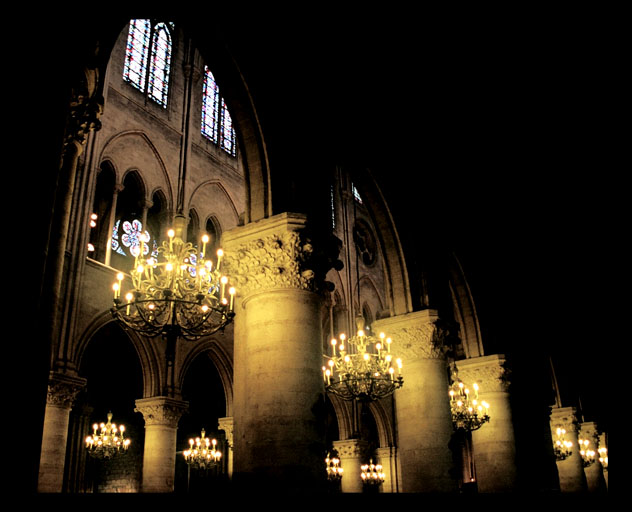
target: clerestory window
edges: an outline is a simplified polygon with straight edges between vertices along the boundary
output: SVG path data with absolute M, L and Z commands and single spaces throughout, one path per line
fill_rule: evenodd
M 201 123 L 201 131 L 204 136 L 232 156 L 236 156 L 236 136 L 231 117 L 225 102 L 219 93 L 219 88 L 212 73 L 206 65 L 203 86 L 203 97 Z
M 166 108 L 168 99 L 170 73 L 171 69 L 172 37 L 173 23 L 156 22 L 146 19 L 135 19 L 130 21 L 123 76 L 124 80 L 136 88 L 158 104 Z

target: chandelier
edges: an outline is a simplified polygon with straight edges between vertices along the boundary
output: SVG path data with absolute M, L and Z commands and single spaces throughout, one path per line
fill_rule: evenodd
M 569 457 L 572 453 L 572 442 L 565 439 L 566 430 L 560 427 L 556 428 L 556 438 L 554 444 L 554 452 L 557 460 L 561 461 Z
M 344 470 L 340 465 L 340 461 L 338 457 L 334 456 L 328 456 L 325 460 L 326 465 L 327 477 L 328 481 L 333 482 L 339 482 L 342 478 Z
M 184 451 L 183 453 L 186 463 L 191 467 L 195 469 L 208 469 L 217 465 L 221 457 L 221 453 L 216 448 L 217 443 L 216 439 L 210 439 L 205 436 L 205 430 L 201 429 L 201 436 L 194 439 L 190 439 L 189 442 L 190 448 Z
M 450 403 L 453 425 L 456 430 L 473 431 L 479 429 L 482 425 L 490 420 L 489 411 L 489 404 L 485 401 L 479 401 L 478 395 L 479 387 L 477 383 L 472 383 L 473 392 L 456 376 L 456 369 L 453 369 L 452 378 L 452 384 L 449 388 Z
M 111 422 L 113 415 L 110 411 L 107 416 L 107 423 L 93 424 L 93 434 L 86 437 L 86 447 L 90 455 L 96 458 L 103 459 L 109 459 L 121 452 L 125 454 L 130 444 L 130 440 L 124 438 L 125 427 L 122 425 L 117 426 Z
M 604 470 L 607 471 L 608 469 L 608 463 L 607 448 L 601 447 L 598 450 L 599 456 L 599 460 Z
M 596 452 L 589 448 L 591 442 L 587 439 L 579 439 L 578 441 L 580 448 L 580 454 L 582 458 L 583 463 L 583 467 L 588 467 L 594 463 L 596 459 L 595 460 Z
M 332 352 L 331 356 L 325 354 L 326 364 L 322 369 L 327 391 L 331 392 L 345 400 L 371 401 L 380 399 L 390 395 L 403 385 L 402 368 L 402 362 L 400 358 L 395 358 L 391 352 L 392 338 L 387 338 L 383 332 L 377 338 L 366 334 L 364 327 L 364 318 L 360 315 L 355 319 L 358 328 L 357 335 L 347 339 L 345 334 L 340 334 L 340 344 L 336 338 L 331 340 Z M 394 363 L 397 367 L 398 376 L 395 376 Z
M 383 483 L 385 478 L 385 474 L 382 470 L 382 466 L 379 464 L 375 465 L 371 459 L 369 464 L 365 464 L 361 466 L 361 476 L 363 483 L 371 487 L 378 486 Z
M 168 231 L 168 239 L 149 255 L 149 236 L 147 232 L 139 234 L 140 244 L 134 251 L 135 263 L 131 273 L 131 289 L 121 298 L 123 286 L 124 274 L 120 272 L 114 285 L 114 306 L 111 310 L 114 317 L 125 326 L 145 336 L 153 337 L 160 334 L 192 340 L 212 334 L 227 325 L 234 316 L 233 312 L 235 289 L 227 286 L 229 278 L 221 275 L 220 269 L 223 250 L 217 250 L 217 262 L 215 266 L 206 253 L 206 247 L 209 241 L 208 234 L 202 237 L 202 249 L 198 250 L 189 242 L 184 242 L 179 234 L 184 230 L 180 228 L 177 233 L 173 228 Z M 184 219 L 180 217 L 175 219 L 181 226 Z

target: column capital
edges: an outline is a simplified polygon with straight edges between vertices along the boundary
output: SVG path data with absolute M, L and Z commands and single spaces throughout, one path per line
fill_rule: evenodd
M 218 428 L 224 431 L 226 435 L 226 439 L 230 448 L 234 447 L 233 446 L 233 434 L 234 424 L 233 417 L 225 417 L 221 418 L 218 418 Z
M 439 318 L 437 310 L 428 309 L 376 320 L 372 325 L 373 333 L 382 331 L 393 339 L 393 350 L 404 358 L 404 362 L 419 359 L 440 359 L 445 357 L 447 347 L 443 344 L 443 331 L 438 324 Z
M 509 376 L 511 372 L 506 365 L 506 360 L 504 355 L 490 355 L 485 356 L 460 360 L 456 361 L 459 377 L 465 382 L 478 382 L 481 386 L 481 393 L 492 392 L 507 392 L 510 384 Z
M 337 451 L 340 458 L 361 458 L 365 456 L 365 453 L 368 447 L 368 443 L 360 439 L 349 439 L 345 440 L 341 440 L 333 441 L 333 448 Z
M 284 213 L 275 216 L 232 229 L 223 234 L 222 243 L 225 252 L 224 267 L 227 275 L 235 285 L 240 296 L 244 297 L 252 293 L 276 289 L 295 289 L 311 291 L 320 291 L 324 283 L 324 277 L 337 256 L 337 249 L 332 247 L 331 240 L 327 241 L 309 232 L 306 217 L 300 214 Z
M 134 412 L 139 412 L 143 415 L 146 426 L 161 425 L 176 428 L 181 416 L 188 408 L 188 402 L 178 400 L 168 397 L 150 397 L 152 398 L 139 399 L 135 401 L 136 407 Z
M 60 407 L 71 408 L 79 393 L 85 388 L 87 381 L 86 379 L 76 376 L 54 372 L 50 372 L 49 377 L 47 397 L 47 404 Z
M 551 409 L 550 422 L 553 433 L 558 427 L 563 428 L 568 432 L 577 432 L 579 428 L 579 423 L 577 417 L 577 411 L 575 407 L 552 407 Z

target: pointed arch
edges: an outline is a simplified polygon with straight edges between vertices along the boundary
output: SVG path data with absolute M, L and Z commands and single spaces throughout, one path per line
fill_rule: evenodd
M 376 235 L 378 239 L 378 245 L 384 265 L 386 275 L 385 279 L 388 309 L 391 316 L 413 312 L 413 306 L 410 283 L 404 253 L 392 215 L 381 191 L 369 168 L 363 171 L 353 173 L 353 181 L 366 207 L 367 214 L 376 230 Z
M 192 348 L 185 357 L 180 368 L 178 379 L 178 385 L 180 389 L 182 388 L 187 372 L 196 358 L 206 354 L 217 369 L 225 395 L 226 409 L 226 416 L 232 416 L 233 412 L 233 367 L 231 358 L 221 344 L 214 338 L 208 338 L 195 343 Z
M 453 252 L 449 266 L 450 277 L 449 282 L 449 286 L 453 304 L 455 317 L 460 326 L 460 331 L 459 333 L 464 353 L 466 358 L 479 357 L 485 355 L 482 340 L 481 330 L 475 305 L 469 285 L 460 262 L 456 255 Z

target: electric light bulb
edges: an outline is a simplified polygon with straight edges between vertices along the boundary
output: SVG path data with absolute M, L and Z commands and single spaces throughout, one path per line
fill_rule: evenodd
M 202 236 L 202 242 L 204 243 L 208 243 L 209 241 L 209 236 L 205 234 L 205 235 Z
M 169 229 L 167 233 L 167 235 L 171 238 L 173 238 L 175 235 L 175 231 L 173 229 Z

